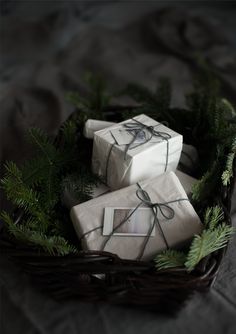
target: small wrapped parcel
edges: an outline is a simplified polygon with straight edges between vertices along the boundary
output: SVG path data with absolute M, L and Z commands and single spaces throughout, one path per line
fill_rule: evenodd
M 175 171 L 178 164 L 182 148 L 183 139 L 181 135 L 170 129 L 164 125 L 143 114 L 114 125 L 94 133 L 92 164 L 93 172 L 101 176 L 105 179 L 105 183 L 113 190 L 119 189 L 130 185 L 145 179 L 154 177 L 168 171 Z

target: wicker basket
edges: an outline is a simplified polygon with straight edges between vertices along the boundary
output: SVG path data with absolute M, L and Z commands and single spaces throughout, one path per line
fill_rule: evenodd
M 29 276 L 33 285 L 57 300 L 74 299 L 92 302 L 99 301 L 104 301 L 116 304 L 139 306 L 162 312 L 175 312 L 194 291 L 205 291 L 213 284 L 219 270 L 220 264 L 224 256 L 226 249 L 218 251 L 203 259 L 191 274 L 185 268 L 176 268 L 157 271 L 153 262 L 136 261 L 120 259 L 117 255 L 106 252 L 94 251 L 81 251 L 78 255 L 58 256 L 51 256 L 36 249 L 21 244 L 8 236 L 2 227 L 0 242 L 0 249 L 8 258 L 22 268 Z M 218 196 L 225 214 L 225 221 L 231 225 L 230 212 L 233 181 L 230 186 L 220 188 Z M 22 213 L 15 211 L 15 223 L 20 223 Z M 118 107 L 116 120 L 120 120 L 119 109 Z

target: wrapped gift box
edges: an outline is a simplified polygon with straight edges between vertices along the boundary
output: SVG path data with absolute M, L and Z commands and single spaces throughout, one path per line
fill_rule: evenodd
M 182 148 L 182 135 L 181 135 L 143 114 L 123 122 L 99 131 L 95 132 L 94 137 L 92 163 L 93 172 L 104 177 L 108 186 L 113 190 L 119 189 L 135 183 L 141 180 L 157 176 L 167 171 L 175 171 L 178 164 Z M 163 134 L 160 136 L 154 136 L 150 139 L 150 134 L 148 130 L 144 129 L 144 135 L 151 140 L 146 141 L 141 138 L 137 138 L 137 141 L 130 145 L 127 151 L 127 147 L 134 138 L 127 130 L 128 124 L 131 128 L 133 123 L 133 126 L 143 126 L 150 127 L 157 132 Z M 163 135 L 165 138 L 169 139 L 163 139 Z
M 104 222 L 106 210 L 114 208 L 131 209 L 136 208 L 141 202 L 136 193 L 139 188 L 137 184 L 110 193 L 73 207 L 71 211 L 71 218 L 77 234 L 81 240 L 84 250 L 104 250 L 109 252 L 118 254 L 121 258 L 132 259 L 137 259 L 144 244 L 147 236 L 129 236 L 129 234 L 124 235 L 104 235 Z M 171 172 L 160 175 L 160 176 L 139 182 L 140 187 L 147 192 L 152 203 L 163 203 L 176 201 L 168 205 L 174 210 L 174 218 L 167 220 L 158 209 L 157 217 L 161 227 L 155 226 L 152 235 L 148 236 L 148 241 L 146 245 L 142 259 L 149 260 L 159 252 L 167 248 L 165 241 L 162 234 L 163 233 L 169 247 L 181 247 L 190 241 L 195 234 L 199 234 L 203 228 L 199 218 L 191 204 L 187 199 L 187 196 L 180 182 L 175 173 Z M 141 208 L 145 208 L 151 212 L 150 220 L 142 223 L 148 224 L 148 234 L 153 223 L 154 215 L 150 208 L 142 204 Z

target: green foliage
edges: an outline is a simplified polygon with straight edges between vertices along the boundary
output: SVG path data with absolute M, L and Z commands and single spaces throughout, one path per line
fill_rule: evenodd
M 236 116 L 236 112 L 233 106 L 227 99 L 223 98 L 222 97 L 221 101 L 224 106 L 225 112 L 227 116 L 227 120 L 228 118 L 229 120 Z
M 216 161 L 214 161 L 212 166 L 201 178 L 201 179 L 195 182 L 192 187 L 192 197 L 193 201 L 198 202 L 204 201 L 210 197 L 215 195 L 214 191 L 218 183 L 219 175 L 219 171 L 218 166 Z
M 157 269 L 165 269 L 175 267 L 185 267 L 188 271 L 192 271 L 201 260 L 208 255 L 220 249 L 225 247 L 230 239 L 235 230 L 234 228 L 222 222 L 224 215 L 222 210 L 219 206 L 215 206 L 206 209 L 204 220 L 204 229 L 201 235 L 195 235 L 192 242 L 190 247 L 188 253 L 177 251 L 169 250 L 165 251 L 157 256 L 155 260 Z
M 174 250 L 168 249 L 170 250 L 166 250 L 160 254 L 157 255 L 155 259 L 156 267 L 158 270 L 162 269 L 166 269 L 178 267 L 183 267 L 186 260 L 186 255 L 185 253 L 180 251 Z
M 70 146 L 72 150 L 74 150 L 76 146 L 77 136 L 77 125 L 75 121 L 69 119 L 63 124 L 60 130 L 62 134 L 64 143 L 61 143 L 67 150 Z
M 225 169 L 222 174 L 221 178 L 222 178 L 223 185 L 227 186 L 230 182 L 230 181 L 233 176 L 233 172 L 234 162 L 236 151 L 236 138 L 234 138 L 232 143 L 231 150 L 228 154 L 227 157 L 226 162 Z
M 51 255 L 61 255 L 63 256 L 72 253 L 76 253 L 77 249 L 73 246 L 69 244 L 67 240 L 60 236 L 49 236 L 39 231 L 32 230 L 32 220 L 25 222 L 21 225 L 15 224 L 9 214 L 2 212 L 0 217 L 5 223 L 8 229 L 8 232 L 14 236 L 18 240 L 33 247 L 38 247 L 40 246 L 43 250 Z
M 213 206 L 215 207 L 208 207 L 205 212 L 204 220 L 204 224 L 205 228 L 209 229 L 210 231 L 214 230 L 214 228 L 218 226 L 220 222 L 224 219 L 224 214 L 221 207 L 217 206 Z
M 5 174 L 1 182 L 1 186 L 5 192 L 8 199 L 17 207 L 22 209 L 24 214 L 20 225 L 14 225 L 11 217 L 4 212 L 1 217 L 9 233 L 13 235 L 19 240 L 39 246 L 51 254 L 66 254 L 74 251 L 74 247 L 63 236 L 69 236 L 69 227 L 64 226 L 66 220 L 64 219 L 63 210 L 60 211 L 62 194 L 64 190 L 63 185 L 68 184 L 68 179 L 69 175 L 73 175 L 73 182 L 77 183 L 74 187 L 73 195 L 77 196 L 80 190 L 79 202 L 89 198 L 91 191 L 93 185 L 98 183 L 98 178 L 89 171 L 78 158 L 79 154 L 77 148 L 77 126 L 75 121 L 70 120 L 64 123 L 57 138 L 59 144 L 40 130 L 36 129 L 30 129 L 27 136 L 36 152 L 36 156 L 19 167 L 15 163 L 11 162 L 6 163 L 5 168 Z
M 197 264 L 206 256 L 226 246 L 229 240 L 233 233 L 233 228 L 225 224 L 221 224 L 221 225 L 212 230 L 204 230 L 201 235 L 196 235 L 191 245 L 185 264 L 186 268 L 190 271 L 194 269 Z
M 100 182 L 101 184 L 101 179 L 97 176 L 92 174 L 88 169 L 84 168 L 81 167 L 80 170 L 73 174 L 70 174 L 65 177 L 62 183 L 63 192 L 65 192 L 69 193 L 71 197 L 75 199 L 80 203 L 88 200 L 92 198 L 93 188 L 97 186 Z

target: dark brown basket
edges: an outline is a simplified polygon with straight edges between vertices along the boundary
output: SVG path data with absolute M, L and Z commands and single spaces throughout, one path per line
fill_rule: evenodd
M 203 259 L 191 274 L 185 268 L 177 268 L 156 271 L 154 262 L 150 262 L 126 260 L 120 259 L 117 255 L 106 252 L 92 251 L 81 251 L 78 255 L 58 256 L 51 256 L 31 247 L 23 245 L 6 235 L 3 227 L 1 232 L 0 245 L 1 251 L 28 274 L 33 285 L 57 300 L 74 299 L 93 302 L 98 301 L 105 301 L 110 303 L 136 306 L 140 306 L 157 311 L 166 312 L 174 312 L 179 308 L 194 291 L 205 291 L 213 284 L 219 270 L 220 264 L 224 256 L 226 249 L 218 251 Z M 219 191 L 219 196 L 220 202 L 225 214 L 225 221 L 231 226 L 230 212 L 233 180 L 230 187 L 222 187 Z M 16 213 L 16 220 L 19 222 L 21 218 L 19 213 Z

